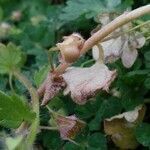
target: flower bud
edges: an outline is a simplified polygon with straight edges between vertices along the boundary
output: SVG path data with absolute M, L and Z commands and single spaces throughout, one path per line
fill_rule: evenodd
M 69 36 L 65 36 L 63 39 L 65 40 L 61 43 L 58 43 L 57 46 L 59 49 L 61 53 L 61 56 L 64 62 L 68 63 L 72 63 L 77 60 L 80 56 L 80 52 L 83 46 L 84 42 L 84 40 L 81 35 L 77 34 L 78 33 L 73 33 L 73 34 Z
M 58 116 L 57 119 L 57 124 L 60 132 L 61 138 L 65 140 L 69 139 L 73 139 L 78 133 L 85 125 L 85 123 L 77 118 L 75 117 L 77 116 L 73 115 L 71 116 Z

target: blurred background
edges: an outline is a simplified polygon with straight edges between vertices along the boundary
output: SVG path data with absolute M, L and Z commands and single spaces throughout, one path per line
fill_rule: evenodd
M 4 44 L 11 42 L 20 47 L 26 55 L 26 62 L 22 69 L 23 73 L 29 78 L 31 82 L 38 87 L 42 83 L 38 79 L 39 74 L 43 73 L 45 76 L 52 61 L 56 66 L 58 63 L 57 52 L 50 52 L 49 49 L 55 46 L 56 43 L 62 41 L 62 37 L 70 34 L 74 32 L 78 32 L 86 39 L 91 36 L 91 31 L 97 27 L 101 27 L 101 21 L 99 20 L 99 16 L 104 13 L 116 14 L 117 15 L 121 14 L 125 11 L 129 11 L 149 3 L 149 0 L 0 0 L 0 42 Z M 86 144 L 86 137 L 91 135 L 90 139 L 95 132 L 101 133 L 97 136 L 93 136 L 93 143 L 90 145 L 96 145 L 95 140 L 100 137 L 103 132 L 102 126 L 98 130 L 97 127 L 101 124 L 103 119 L 119 113 L 123 110 L 127 111 L 133 108 L 140 103 L 145 103 L 138 100 L 146 98 L 149 98 L 150 82 L 150 74 L 144 74 L 143 70 L 149 71 L 150 65 L 150 59 L 147 57 L 150 56 L 149 49 L 149 42 L 144 47 L 139 53 L 139 57 L 131 69 L 126 69 L 121 65 L 120 60 L 110 66 L 118 69 L 120 77 L 119 78 L 115 85 L 124 95 L 123 99 L 127 99 L 120 103 L 118 100 L 114 102 L 112 96 L 109 102 L 102 103 L 97 101 L 93 104 L 88 104 L 83 107 L 75 105 L 72 101 L 68 101 L 69 97 L 65 97 L 61 96 L 56 98 L 56 102 L 54 106 L 59 108 L 63 106 L 63 109 L 70 114 L 76 113 L 80 118 L 86 120 L 89 128 L 85 132 L 78 140 Z M 65 142 L 60 139 L 58 133 L 53 131 L 44 131 L 38 134 L 37 141 L 36 141 L 38 149 L 59 150 L 78 150 L 82 149 L 68 142 Z M 97 145 L 104 145 L 100 148 L 90 146 L 92 150 L 117 149 L 110 139 L 106 142 L 103 136 L 102 141 L 98 141 Z M 73 65 L 78 66 L 90 66 L 94 61 L 87 62 L 93 58 L 90 51 L 84 56 L 82 57 Z M 0 74 L 0 90 L 10 92 L 10 89 L 8 81 L 8 76 Z M 18 93 L 28 95 L 26 90 L 17 80 L 13 79 L 13 83 L 15 88 Z M 41 124 L 47 125 L 49 118 L 46 109 L 41 109 Z M 133 26 L 137 26 L 150 19 L 149 14 L 134 21 L 133 22 Z M 97 116 L 101 122 L 97 126 L 95 116 L 103 112 L 103 116 Z M 94 99 L 108 99 L 108 95 L 103 94 Z M 145 121 L 150 122 L 150 117 L 148 112 L 146 115 Z M 148 29 L 146 29 L 145 36 L 149 37 Z M 139 149 L 147 150 L 142 144 Z M 136 97 L 139 99 L 134 101 L 130 101 Z M 37 74 L 37 70 L 41 70 L 41 72 Z M 113 114 L 106 114 L 110 111 Z M 5 128 L 0 128 L 2 132 Z M 0 148 L 2 145 L 0 139 Z M 87 65 L 83 63 L 88 62 Z M 63 101 L 59 102 L 61 98 Z M 149 111 L 149 104 L 147 104 Z M 8 132 L 9 134 L 9 130 L 5 129 Z M 142 72 L 138 72 L 139 69 Z

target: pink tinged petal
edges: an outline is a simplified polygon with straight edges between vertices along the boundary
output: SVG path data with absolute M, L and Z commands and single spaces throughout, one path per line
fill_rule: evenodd
M 41 105 L 46 105 L 49 101 L 50 100 L 56 95 L 57 95 L 62 88 L 65 87 L 65 82 L 64 82 L 62 77 L 61 76 L 57 77 L 55 77 L 51 72 L 47 77 L 43 84 L 42 84 L 40 88 L 39 86 L 38 92 L 39 96 L 43 96 L 43 99 Z
M 130 49 L 127 40 L 125 44 L 124 44 L 122 56 L 121 57 L 123 65 L 127 68 L 133 67 L 132 66 L 134 63 L 138 55 L 138 53 L 136 49 L 134 48 L 135 49 Z
M 41 84 L 43 85 L 39 85 L 41 86 L 38 88 L 37 92 L 40 98 L 41 97 L 44 95 L 46 82 L 45 81 Z
M 122 52 L 122 48 L 123 42 L 121 37 L 117 37 L 119 38 L 109 40 L 109 41 L 104 42 L 101 44 L 104 50 L 105 62 L 106 63 L 110 63 L 116 61 L 120 56 Z
M 145 44 L 145 40 L 144 36 L 140 33 L 139 32 L 135 32 L 133 33 L 127 33 L 123 34 L 116 38 L 113 38 L 107 41 L 102 42 L 101 44 L 104 50 L 104 57 L 105 63 L 111 63 L 115 61 L 119 58 L 122 58 L 123 62 L 123 65 L 128 68 L 130 68 L 134 63 L 137 57 L 137 51 L 136 49 L 140 48 Z M 113 19 L 117 15 L 107 14 L 103 14 L 99 16 L 99 22 L 101 22 L 102 26 L 103 26 Z M 123 33 L 124 31 L 128 31 L 131 27 L 132 29 L 132 23 L 129 23 L 119 28 L 112 33 L 111 32 L 110 36 L 114 37 L 119 33 Z M 93 58 L 96 60 L 98 60 L 99 56 L 99 52 L 97 46 L 94 46 L 93 49 Z M 127 13 L 129 12 L 124 12 Z M 123 56 L 122 54 L 123 52 Z M 128 50 L 125 50 L 126 49 Z M 132 56 L 129 56 L 130 55 Z
M 130 46 L 133 48 L 138 48 L 136 49 L 143 47 L 146 41 L 145 37 L 140 33 L 138 32 L 136 32 L 134 36 L 130 36 L 129 38 L 130 42 Z
M 104 59 L 105 63 L 111 63 L 116 61 L 120 56 L 122 52 L 122 46 L 124 42 L 121 37 L 117 37 L 119 38 L 109 40 L 101 43 L 102 48 L 103 46 L 104 54 Z M 93 57 L 96 61 L 97 60 L 99 59 L 99 50 L 97 46 L 94 46 L 92 50 Z
M 71 93 L 71 96 L 74 101 L 76 103 L 81 105 L 86 103 L 89 98 L 93 97 L 96 93 L 96 92 L 100 90 L 100 89 L 108 91 L 110 85 L 115 78 L 116 76 L 116 71 L 110 71 L 107 67 L 106 65 L 98 63 L 96 63 L 96 64 L 88 68 L 77 68 L 73 67 L 67 70 L 63 75 L 63 77 L 67 85 L 67 87 L 65 91 L 65 94 Z
M 81 129 L 85 126 L 85 123 L 77 118 L 75 117 L 77 116 L 74 115 L 66 117 L 64 116 L 58 116 L 56 122 L 57 120 L 57 123 L 59 130 L 61 138 L 65 140 L 72 139 L 76 136 Z

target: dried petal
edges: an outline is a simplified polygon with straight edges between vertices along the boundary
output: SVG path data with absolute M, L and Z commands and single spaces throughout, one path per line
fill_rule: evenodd
M 145 43 L 145 39 L 141 33 L 137 32 L 134 34 L 121 34 L 119 37 L 110 39 L 110 40 L 100 43 L 102 46 L 104 50 L 104 62 L 107 63 L 111 63 L 115 61 L 119 58 L 123 59 L 122 60 L 123 65 L 127 68 L 130 68 L 134 63 L 138 55 L 137 48 L 141 48 Z M 102 27 L 110 21 L 116 16 L 112 14 L 104 14 L 99 17 L 99 18 L 102 24 Z M 118 34 L 128 30 L 133 26 L 131 25 L 133 24 L 129 23 L 119 28 L 109 35 L 111 36 L 115 36 Z M 93 58 L 96 60 L 100 59 L 99 58 L 99 51 L 96 45 L 93 48 Z
M 39 87 L 38 92 L 39 96 L 41 97 L 43 96 L 42 104 L 40 105 L 46 105 L 50 99 L 51 99 L 56 95 L 57 95 L 60 90 L 64 87 L 65 87 L 65 82 L 64 82 L 62 77 L 61 76 L 55 77 L 55 74 L 54 76 L 51 72 L 47 77 L 43 84 Z
M 70 92 L 71 92 L 71 96 L 74 101 L 78 104 L 85 104 L 89 98 L 95 95 L 97 91 L 101 89 L 107 91 L 109 90 L 109 87 L 112 81 L 115 79 L 116 75 L 116 71 L 110 71 L 107 67 L 106 65 L 98 63 L 97 63 L 92 66 L 88 68 L 80 68 L 74 67 L 70 68 L 62 75 L 67 85 L 67 87 L 64 93 L 67 94 Z
M 127 120 L 125 121 L 131 122 L 135 122 L 139 115 L 139 112 L 142 108 L 141 104 L 140 106 L 137 106 L 134 110 L 123 113 L 112 117 L 108 119 L 105 120 L 110 121 L 111 121 L 117 118 L 119 119 L 124 118 Z
M 85 125 L 85 123 L 77 118 L 75 117 L 77 116 L 74 115 L 66 117 L 64 116 L 58 116 L 56 121 L 60 132 L 61 138 L 65 140 L 69 139 L 73 139 L 78 133 Z
M 121 38 L 122 37 L 117 37 L 119 38 L 109 40 L 109 41 L 102 42 L 101 45 L 103 47 L 104 53 L 104 59 L 105 63 L 111 63 L 117 60 L 120 56 L 122 52 L 122 48 L 123 42 Z M 96 60 L 100 59 L 99 58 L 99 53 L 98 46 L 94 46 L 92 50 L 93 54 L 93 58 Z
M 124 45 L 123 52 L 121 56 L 121 59 L 123 64 L 126 68 L 130 68 L 134 63 L 138 55 L 138 53 L 136 49 L 130 50 L 132 49 L 129 49 L 128 43 L 127 41 Z
M 132 36 L 128 36 L 128 40 L 124 43 L 122 50 L 122 54 L 121 57 L 123 65 L 127 68 L 133 67 L 132 66 L 136 60 L 136 59 L 138 55 L 138 53 L 137 48 L 141 48 L 144 44 L 145 43 L 145 39 L 142 35 L 137 32 L 136 31 L 136 35 Z
M 106 134 L 111 136 L 111 138 L 117 147 L 121 148 L 122 149 L 135 149 L 138 145 L 138 143 L 135 137 L 134 132 L 135 127 L 143 120 L 145 114 L 145 110 L 146 110 L 144 106 L 138 106 L 132 111 L 126 112 L 119 115 L 117 115 L 105 120 L 104 123 L 104 130 Z

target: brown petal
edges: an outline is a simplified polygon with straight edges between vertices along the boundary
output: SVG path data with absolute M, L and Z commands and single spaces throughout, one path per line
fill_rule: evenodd
M 143 106 L 138 106 L 132 111 L 126 112 L 112 117 L 107 119 L 105 119 L 104 124 L 104 130 L 106 134 L 111 136 L 111 138 L 117 147 L 121 148 L 122 149 L 134 149 L 138 146 L 138 142 L 136 140 L 134 133 L 134 128 L 143 120 L 145 113 L 145 107 Z
M 49 101 L 50 100 L 56 95 L 57 95 L 62 88 L 65 87 L 65 82 L 64 82 L 62 77 L 61 76 L 55 77 L 55 75 L 51 73 L 49 73 L 43 84 L 39 87 L 38 92 L 39 96 L 42 97 L 43 95 L 43 99 L 41 105 L 46 105 Z

